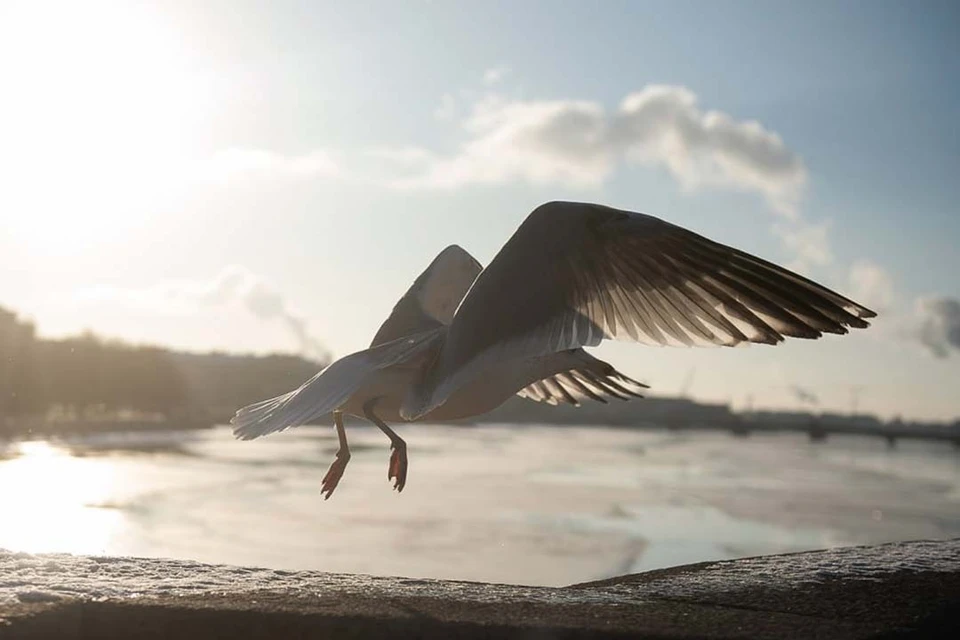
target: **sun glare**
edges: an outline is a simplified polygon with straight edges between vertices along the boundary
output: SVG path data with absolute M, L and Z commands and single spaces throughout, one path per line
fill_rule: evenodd
M 149 209 L 182 185 L 192 145 L 202 123 L 209 98 L 188 53 L 169 24 L 134 3 L 21 3 L 5 13 L 0 31 L 0 66 L 5 82 L 1 129 L 0 167 L 12 187 L 0 195 L 0 206 L 18 238 L 39 252 L 54 255 L 90 249 L 89 245 L 122 238 L 124 231 L 142 224 L 155 212 Z
M 0 463 L 0 486 L 5 487 L 0 497 L 0 512 L 4 513 L 0 527 L 0 548 L 36 553 L 42 552 L 102 553 L 123 526 L 123 515 L 115 509 L 102 508 L 112 493 L 117 481 L 115 468 L 107 460 L 77 458 L 45 442 L 21 442 L 18 457 Z

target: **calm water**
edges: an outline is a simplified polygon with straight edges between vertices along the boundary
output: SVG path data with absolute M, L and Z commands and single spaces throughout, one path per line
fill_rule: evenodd
M 410 476 L 404 494 L 393 493 L 387 480 L 388 442 L 376 429 L 353 426 L 349 432 L 353 457 L 334 498 L 324 503 L 319 493 L 320 481 L 337 447 L 333 429 L 300 429 L 252 442 L 234 442 L 228 430 L 97 436 L 64 443 L 30 442 L 0 444 L 0 548 L 37 552 L 53 551 L 172 557 L 279 568 L 449 578 L 528 584 L 561 585 L 683 563 L 881 541 L 960 536 L 960 452 L 947 445 L 905 442 L 890 450 L 881 439 L 835 438 L 814 445 L 798 434 L 735 438 L 723 433 L 679 434 L 608 429 L 491 426 L 464 428 L 419 425 L 400 427 L 410 446 Z

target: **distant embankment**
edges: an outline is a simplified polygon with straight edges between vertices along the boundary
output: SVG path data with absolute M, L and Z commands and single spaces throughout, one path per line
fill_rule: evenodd
M 668 429 L 675 431 L 726 431 L 741 438 L 753 434 L 791 432 L 806 434 L 812 441 L 824 441 L 831 435 L 855 435 L 884 438 L 891 447 L 900 439 L 946 441 L 960 447 L 960 420 L 952 423 L 916 423 L 897 421 L 883 422 L 875 416 L 779 411 L 734 412 L 729 405 L 698 402 L 686 398 L 648 397 L 630 402 L 586 403 L 579 407 L 563 405 L 553 407 L 516 398 L 512 399 L 499 408 L 479 418 L 477 422 L 490 423 L 576 425 L 598 425 L 629 428 Z
M 186 561 L 0 553 L 0 638 L 183 638 L 439 638 L 696 638 L 757 639 L 960 638 L 960 540 L 910 542 L 690 565 L 562 588 L 545 588 L 403 578 L 389 578 L 206 565 Z

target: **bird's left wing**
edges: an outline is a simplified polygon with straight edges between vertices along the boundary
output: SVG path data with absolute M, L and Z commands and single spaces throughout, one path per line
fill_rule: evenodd
M 413 387 L 401 407 L 401 416 L 411 421 L 440 405 L 458 388 L 496 362 L 600 344 L 603 339 L 618 339 L 658 345 L 732 345 L 751 342 L 774 344 L 789 336 L 815 339 L 825 333 L 847 333 L 847 327 L 866 327 L 874 312 L 802 276 L 649 215 L 584 203 L 558 202 L 543 205 L 531 213 L 479 277 L 461 303 L 437 361 L 422 381 Z
M 402 363 L 409 363 L 420 357 L 438 344 L 447 329 L 441 327 L 402 338 L 346 356 L 334 362 L 298 388 L 286 394 L 250 405 L 237 411 L 231 422 L 234 434 L 239 439 L 248 440 L 292 427 L 303 425 L 337 409 L 358 389 L 380 370 Z

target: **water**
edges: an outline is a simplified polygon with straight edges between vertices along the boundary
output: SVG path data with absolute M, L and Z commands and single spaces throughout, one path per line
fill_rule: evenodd
M 279 568 L 462 579 L 536 585 L 561 585 L 692 562 L 885 541 L 960 536 L 960 453 L 949 445 L 903 441 L 890 450 L 882 439 L 831 437 L 826 443 L 810 443 L 801 435 L 776 434 L 737 438 L 721 433 L 680 433 L 594 428 L 486 426 L 480 429 L 408 424 L 400 428 L 409 445 L 410 473 L 406 490 L 398 495 L 387 481 L 388 442 L 374 427 L 348 427 L 353 457 L 333 498 L 325 503 L 319 493 L 320 481 L 337 448 L 333 429 L 300 429 L 251 442 L 235 442 L 226 427 L 208 431 L 98 435 L 61 442 L 0 443 L 0 547 L 14 550 L 153 556 Z

